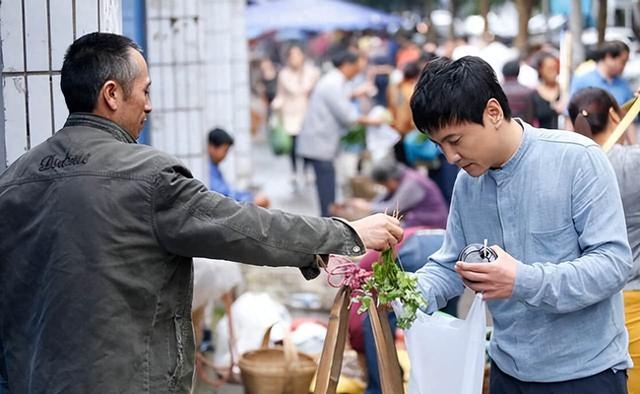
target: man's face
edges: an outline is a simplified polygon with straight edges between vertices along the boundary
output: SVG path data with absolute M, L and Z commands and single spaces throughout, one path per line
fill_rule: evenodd
M 226 157 L 230 148 L 230 145 L 223 145 L 217 146 L 210 144 L 208 146 L 208 153 L 210 158 L 213 163 L 218 164 Z
M 342 68 L 344 74 L 346 79 L 349 80 L 353 79 L 360 71 L 359 63 L 357 61 L 353 63 L 345 63 Z
M 138 51 L 131 49 L 130 52 L 132 61 L 136 64 L 138 72 L 131 86 L 131 90 L 128 97 L 124 98 L 118 106 L 117 123 L 122 127 L 135 139 L 139 138 L 148 114 L 152 109 L 149 94 L 149 90 L 151 82 L 148 74 L 148 70 L 146 62 L 143 57 Z
M 462 123 L 449 126 L 441 130 L 436 131 L 430 134 L 431 139 L 438 145 L 446 157 L 448 162 L 455 165 L 464 170 L 470 175 L 474 177 L 478 177 L 493 167 L 497 167 L 503 164 L 496 155 L 496 149 L 500 143 L 500 136 L 496 128 L 489 120 L 485 110 L 485 116 L 483 117 L 484 125 L 473 123 Z
M 603 62 L 607 71 L 608 77 L 613 78 L 619 76 L 623 73 L 624 69 L 629 58 L 629 52 L 622 52 L 618 57 L 614 57 L 607 55 L 604 57 Z

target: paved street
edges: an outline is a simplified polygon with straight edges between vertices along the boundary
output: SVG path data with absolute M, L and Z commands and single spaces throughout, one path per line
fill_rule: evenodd
M 254 171 L 253 182 L 265 192 L 271 200 L 273 209 L 279 209 L 298 214 L 315 215 L 318 210 L 316 193 L 313 184 L 302 185 L 295 193 L 289 179 L 290 173 L 289 157 L 283 156 L 276 157 L 271 152 L 267 143 L 259 138 L 253 145 L 252 166 Z M 246 281 L 243 291 L 267 291 L 280 302 L 284 302 L 288 293 L 292 291 L 310 291 L 320 295 L 325 304 L 330 304 L 334 295 L 334 290 L 328 287 L 325 280 L 321 278 L 308 282 L 300 274 L 300 270 L 293 268 L 271 268 L 247 266 L 242 266 Z M 194 394 L 243 394 L 242 386 L 234 384 L 228 384 L 215 390 L 197 382 Z
M 277 157 L 272 154 L 267 143 L 258 139 L 253 145 L 253 155 L 254 183 L 258 184 L 272 201 L 272 208 L 305 215 L 316 215 L 318 210 L 315 188 L 312 183 L 300 188 L 295 193 L 289 181 L 290 165 L 288 157 L 282 156 Z M 267 291 L 276 299 L 281 302 L 286 302 L 287 296 L 290 292 L 301 291 L 312 292 L 319 295 L 324 306 L 329 309 L 336 291 L 328 286 L 323 276 L 312 281 L 305 281 L 297 268 L 276 268 L 256 267 L 243 265 L 243 270 L 245 277 L 244 291 Z M 244 392 L 240 385 L 228 384 L 216 390 L 210 388 L 202 384 L 196 384 L 194 394 L 240 394 Z M 468 310 L 473 298 L 471 294 L 465 294 L 459 305 L 460 312 L 464 316 Z M 293 311 L 294 315 L 305 312 Z

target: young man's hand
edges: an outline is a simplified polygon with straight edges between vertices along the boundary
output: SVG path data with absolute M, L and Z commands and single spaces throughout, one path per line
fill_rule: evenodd
M 360 237 L 367 249 L 373 249 L 381 251 L 394 246 L 402 239 L 403 231 L 398 220 L 386 214 L 379 213 L 351 222 L 350 223 Z
M 515 284 L 516 271 L 518 263 L 514 258 L 497 245 L 494 245 L 490 247 L 497 253 L 498 257 L 495 261 L 487 263 L 469 263 L 458 261 L 455 266 L 455 270 L 459 273 L 467 285 L 474 291 L 483 293 L 484 300 L 501 299 L 505 299 L 511 297 Z

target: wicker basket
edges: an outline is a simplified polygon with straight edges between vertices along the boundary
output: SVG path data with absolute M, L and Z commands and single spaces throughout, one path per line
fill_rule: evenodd
M 272 327 L 269 327 L 265 333 L 260 349 L 244 353 L 239 360 L 242 380 L 246 394 L 305 394 L 309 392 L 311 382 L 317 369 L 317 364 L 311 356 L 297 351 L 288 333 L 284 335 L 283 347 L 269 348 L 268 344 Z

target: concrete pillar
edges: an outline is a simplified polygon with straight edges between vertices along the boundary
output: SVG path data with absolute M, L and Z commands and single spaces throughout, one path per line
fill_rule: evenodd
M 206 137 L 208 130 L 216 126 L 224 128 L 233 135 L 236 141 L 231 154 L 223 164 L 222 170 L 229 182 L 241 187 L 248 184 L 250 172 L 249 99 L 247 53 L 244 18 L 244 0 L 147 0 L 147 32 L 148 48 L 147 55 L 152 80 L 151 97 L 154 108 L 151 114 L 151 145 L 175 155 L 189 167 L 197 178 L 208 184 L 208 160 L 206 152 Z
M 0 171 L 7 166 L 27 150 L 45 140 L 63 125 L 68 113 L 60 88 L 60 71 L 65 51 L 73 40 L 89 32 L 100 31 L 120 33 L 122 29 L 121 0 L 14 0 L 0 2 L 1 77 L 0 112 Z

